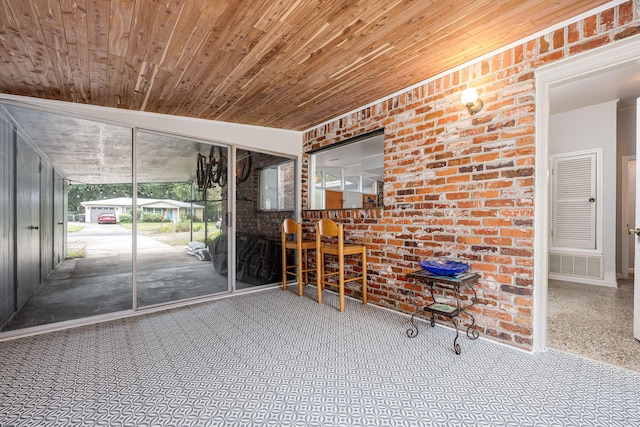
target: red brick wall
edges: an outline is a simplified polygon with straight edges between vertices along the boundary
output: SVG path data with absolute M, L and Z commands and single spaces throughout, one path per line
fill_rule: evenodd
M 480 334 L 515 346 L 530 349 L 533 343 L 533 279 L 535 139 L 535 69 L 540 66 L 640 33 L 640 0 L 635 0 L 620 5 L 455 71 L 330 123 L 306 132 L 304 136 L 304 152 L 384 127 L 385 133 L 385 158 L 384 209 L 308 212 L 308 158 L 303 159 L 303 217 L 310 223 L 325 215 L 343 222 L 350 239 L 366 242 L 369 255 L 369 302 L 403 312 L 413 312 L 407 295 L 412 283 L 404 274 L 418 268 L 418 260 L 436 256 L 448 256 L 468 262 L 482 277 L 478 286 L 478 303 L 472 310 Z M 475 87 L 485 104 L 484 110 L 471 117 L 458 99 L 467 85 Z M 349 292 L 359 298 L 358 283 L 353 283 Z
M 236 226 L 239 232 L 250 234 L 279 242 L 281 238 L 281 227 L 284 219 L 293 217 L 293 211 L 259 211 L 259 169 L 273 165 L 288 159 L 269 154 L 256 152 L 251 152 L 252 158 L 252 172 L 247 180 L 236 185 Z M 296 197 L 293 187 L 295 183 L 294 176 L 295 170 L 291 167 L 290 175 L 286 177 L 287 183 L 283 191 L 290 197 Z

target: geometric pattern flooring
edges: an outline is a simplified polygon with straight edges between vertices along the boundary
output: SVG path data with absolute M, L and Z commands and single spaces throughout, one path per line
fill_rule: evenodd
M 640 426 L 640 375 L 557 351 L 527 353 L 482 339 L 470 340 L 460 334 L 461 355 L 453 352 L 454 330 L 421 322 L 419 336 L 407 339 L 408 317 L 347 299 L 344 313 L 337 312 L 337 296 L 326 291 L 323 304 L 315 303 L 314 288 L 307 288 L 304 297 L 299 297 L 290 290 L 271 289 L 141 316 L 13 340 L 0 343 L 0 426 L 455 426 Z

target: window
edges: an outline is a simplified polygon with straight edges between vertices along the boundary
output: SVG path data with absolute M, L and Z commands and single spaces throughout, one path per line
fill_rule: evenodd
M 383 182 L 384 150 L 384 130 L 379 130 L 324 148 L 310 152 L 310 174 L 315 178 L 311 185 L 311 209 L 337 209 L 368 208 L 382 206 L 381 196 L 378 191 L 379 185 Z
M 374 194 L 377 193 L 378 189 L 378 182 L 380 181 L 370 179 L 368 178 L 362 177 L 361 183 L 362 187 L 362 192 L 365 193 L 370 193 Z
M 163 208 L 158 208 L 150 207 L 152 208 L 147 207 L 143 207 L 143 212 L 147 213 L 158 214 L 163 214 Z
M 337 190 L 343 189 L 341 170 L 331 169 L 322 170 L 323 180 L 323 188 L 327 188 Z
M 344 180 L 344 190 L 347 191 L 361 192 L 361 180 L 363 178 L 359 175 L 352 175 L 350 176 L 346 176 Z
M 263 168 L 259 171 L 259 210 L 263 211 L 294 210 L 295 192 L 295 160 L 288 160 L 281 163 Z

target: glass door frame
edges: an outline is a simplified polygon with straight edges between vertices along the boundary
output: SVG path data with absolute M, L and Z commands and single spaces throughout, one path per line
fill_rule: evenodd
M 229 181 L 236 178 L 231 172 L 235 173 L 235 151 L 231 146 L 211 140 L 207 140 L 161 131 L 140 127 L 132 126 L 133 153 L 132 157 L 133 169 L 133 195 L 132 199 L 133 207 L 133 212 L 137 212 L 139 208 L 138 203 L 138 166 L 139 162 L 138 137 L 139 132 L 167 137 L 172 137 L 189 142 L 198 143 L 208 146 L 217 146 L 225 149 L 228 158 L 227 165 L 227 189 L 234 189 L 234 191 L 227 191 L 226 198 L 227 211 L 222 214 L 227 218 L 231 217 L 229 208 L 235 198 L 235 183 Z M 235 269 L 231 268 L 235 261 L 235 253 L 230 251 L 227 256 L 227 281 L 226 291 L 206 294 L 148 305 L 140 305 L 138 299 L 138 220 L 137 215 L 133 215 L 132 221 L 133 245 L 133 281 L 132 285 L 133 291 L 133 312 L 141 312 L 155 309 L 159 307 L 165 308 L 177 304 L 183 304 L 189 301 L 202 301 L 220 295 L 230 294 L 234 292 L 233 284 L 235 279 Z M 225 221 L 227 225 L 227 249 L 231 251 L 231 245 L 235 239 L 231 239 L 231 230 L 235 229 L 235 225 L 229 221 Z M 195 198 L 193 180 L 191 185 L 192 205 Z M 203 219 L 206 225 L 205 213 L 203 210 Z M 224 197 L 221 203 L 224 207 Z M 196 163 L 194 158 L 194 168 Z
M 122 120 L 112 117 L 104 117 L 91 112 L 87 113 L 48 106 L 3 99 L 2 103 L 28 109 L 126 128 L 131 134 L 131 159 L 131 173 L 130 180 L 133 190 L 131 195 L 134 212 L 138 209 L 138 132 L 142 131 L 171 136 L 210 145 L 225 147 L 228 153 L 228 190 L 225 197 L 228 208 L 225 214 L 227 227 L 228 259 L 227 295 L 238 291 L 236 284 L 236 236 L 237 225 L 236 162 L 238 149 L 259 153 L 270 154 L 295 160 L 295 200 L 293 216 L 299 219 L 301 208 L 299 204 L 301 189 L 300 179 L 301 175 L 301 156 L 288 153 L 261 149 L 246 145 L 224 143 L 200 137 L 187 135 L 135 124 L 136 120 Z M 28 333 L 52 330 L 126 317 L 134 314 L 158 310 L 188 304 L 193 300 L 204 301 L 215 298 L 226 293 L 204 295 L 188 300 L 181 300 L 164 303 L 157 306 L 139 306 L 137 276 L 138 272 L 138 236 L 139 226 L 137 216 L 133 214 L 131 234 L 132 255 L 131 264 L 131 280 L 132 304 L 131 309 L 121 310 L 95 316 L 81 317 L 58 324 L 50 323 L 31 327 Z M 20 329 L 14 333 L 0 333 L 0 341 L 10 336 L 20 336 Z M 269 283 L 258 287 L 277 286 L 277 283 Z M 65 190 L 65 207 L 69 196 Z M 64 245 L 67 246 L 67 237 L 65 233 Z M 246 292 L 247 288 L 239 291 Z

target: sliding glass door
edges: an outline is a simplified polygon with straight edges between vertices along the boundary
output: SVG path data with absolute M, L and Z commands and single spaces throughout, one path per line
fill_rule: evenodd
M 235 285 L 236 289 L 251 289 L 257 286 L 282 282 L 281 269 L 280 230 L 284 219 L 294 217 L 294 211 L 296 192 L 296 165 L 295 160 L 271 154 L 238 149 L 235 164 L 236 195 L 235 199 L 236 251 L 236 264 Z
M 0 320 L 3 332 L 129 310 L 133 308 L 132 277 L 133 258 L 131 229 L 120 225 L 122 199 L 132 198 L 132 132 L 131 128 L 10 105 L 0 105 L 3 126 L 10 130 L 2 136 L 2 152 L 16 152 L 15 162 L 7 162 L 5 173 L 16 176 L 15 184 L 11 180 L 3 181 L 3 186 L 8 185 L 3 203 L 13 214 L 2 217 L 3 227 L 13 232 L 3 236 L 3 242 L 10 242 L 10 236 L 15 233 L 16 238 L 15 253 L 8 247 L 17 268 L 15 276 L 5 275 L 0 286 L 4 301 L 10 303 L 9 311 Z
M 4 271 L 0 281 L 0 325 L 3 332 L 66 321 L 80 323 L 83 318 L 109 318 L 121 313 L 235 291 L 245 291 L 281 282 L 280 226 L 285 218 L 294 217 L 295 198 L 297 194 L 295 160 L 276 155 L 114 124 L 68 116 L 8 104 L 0 106 L 0 138 L 3 163 L 1 192 L 3 196 L 2 227 L 6 232 L 2 244 L 12 269 Z
M 136 134 L 136 157 L 137 197 L 135 201 L 136 211 L 131 213 L 136 225 L 136 284 L 137 306 L 143 307 L 190 299 L 229 291 L 226 267 L 227 257 L 220 254 L 220 237 L 225 228 L 226 206 L 222 199 L 227 173 L 221 160 L 227 157 L 227 148 L 173 136 L 140 130 Z

